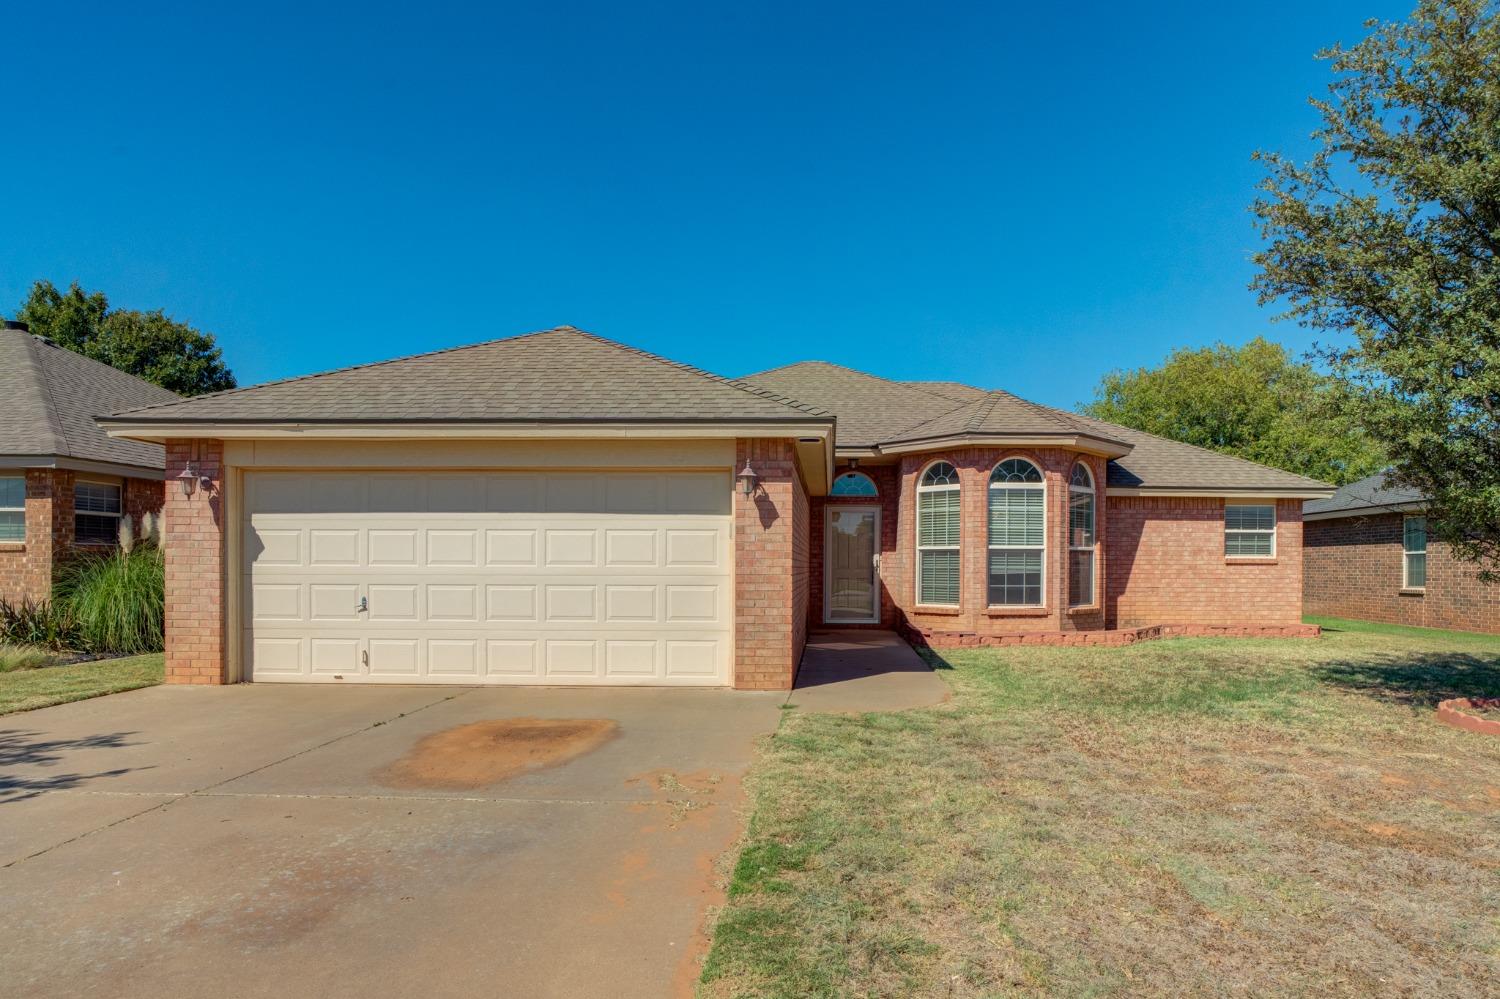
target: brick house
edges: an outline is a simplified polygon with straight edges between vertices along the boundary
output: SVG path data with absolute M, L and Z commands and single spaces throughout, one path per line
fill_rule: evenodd
M 1500 633 L 1500 584 L 1481 582 L 1474 566 L 1456 561 L 1448 545 L 1428 538 L 1426 500 L 1418 492 L 1386 481 L 1384 472 L 1339 488 L 1331 497 L 1305 503 L 1304 603 L 1307 614 L 1466 631 Z
M 1302 501 L 1332 494 L 1325 484 L 964 384 L 893 381 L 814 361 L 729 380 L 564 326 L 558 329 L 118 413 L 102 422 L 112 437 L 163 444 L 167 457 L 168 679 L 177 682 L 441 683 L 791 686 L 809 628 L 890 628 L 935 645 L 1024 642 L 1113 643 L 1163 633 L 1301 635 Z
M 159 445 L 107 437 L 94 418 L 127 407 L 178 400 L 177 395 L 30 334 L 25 324 L 8 320 L 0 331 L 0 599 L 13 603 L 49 599 L 54 566 L 72 550 L 105 549 L 115 544 L 121 515 L 158 511 L 162 507 L 164 455 Z

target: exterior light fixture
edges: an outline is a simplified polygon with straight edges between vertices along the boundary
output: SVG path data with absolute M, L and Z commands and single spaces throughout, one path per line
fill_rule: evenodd
M 175 478 L 181 486 L 184 497 L 191 497 L 197 489 L 199 481 L 199 474 L 195 469 L 193 464 L 190 460 Z
M 754 493 L 758 479 L 758 475 L 751 467 L 747 459 L 744 466 L 736 476 L 736 480 L 739 484 L 744 496 L 749 497 Z

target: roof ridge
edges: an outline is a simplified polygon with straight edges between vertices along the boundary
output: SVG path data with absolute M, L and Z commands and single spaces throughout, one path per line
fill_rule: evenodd
M 22 331 L 28 357 L 34 370 L 34 381 L 38 385 L 50 433 L 53 438 L 56 455 L 71 457 L 71 447 L 64 433 L 48 371 L 38 352 L 44 345 L 43 339 L 27 332 Z M 64 349 L 55 345 L 51 345 L 53 349 Z
M 794 362 L 743 376 L 746 379 L 758 378 L 803 365 L 816 364 L 836 369 L 880 382 L 910 392 L 915 392 L 927 398 L 937 397 L 954 404 L 951 408 L 938 415 L 948 415 L 972 403 L 967 400 L 956 400 L 949 396 L 921 390 L 908 381 L 887 378 L 859 369 L 829 361 L 813 359 Z
M 499 337 L 470 344 L 452 346 L 410 355 L 352 365 L 244 386 L 237 387 L 191 397 L 185 397 L 123 411 L 117 415 L 141 413 L 186 402 L 225 397 L 268 387 L 312 380 L 356 370 L 374 368 L 405 361 L 422 359 L 438 355 L 479 348 L 502 342 L 518 340 L 558 332 L 583 332 L 567 325 L 505 337 Z
M 575 327 L 567 326 L 546 332 L 572 332 L 668 366 L 704 377 L 770 401 L 776 402 L 805 413 L 816 416 L 832 416 L 826 410 L 749 384 L 738 379 L 733 379 L 626 344 Z
M 967 423 L 966 432 L 977 432 L 979 427 L 988 419 L 999 400 L 1001 394 L 1000 390 L 994 390 L 987 394 L 984 398 L 969 404 L 971 406 L 983 405 L 982 413 L 977 410 Z
M 1034 402 L 1002 389 L 995 389 L 994 392 L 1004 395 L 1034 410 L 1054 418 L 1063 417 L 1063 425 L 1075 430 L 1087 430 L 1088 428 L 1080 425 L 1072 419 L 1070 414 L 1058 409 Z

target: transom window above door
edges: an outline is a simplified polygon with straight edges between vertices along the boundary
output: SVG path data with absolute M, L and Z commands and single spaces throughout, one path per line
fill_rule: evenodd
M 878 490 L 871 478 L 865 474 L 855 471 L 847 471 L 836 478 L 830 491 L 830 496 L 841 497 L 878 497 Z

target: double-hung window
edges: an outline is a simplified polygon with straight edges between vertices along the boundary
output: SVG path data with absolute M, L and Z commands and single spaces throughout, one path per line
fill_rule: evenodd
M 90 481 L 78 481 L 75 485 L 75 539 L 76 543 L 113 544 L 118 542 L 121 513 L 121 488 L 119 484 Z
M 1040 606 L 1043 602 L 1043 568 L 1045 548 L 1045 489 L 1040 471 L 1029 461 L 1017 458 L 1000 462 L 990 477 L 988 501 L 988 603 L 993 606 Z
M 1093 478 L 1087 467 L 1080 462 L 1074 465 L 1070 478 L 1069 494 L 1069 602 L 1071 606 L 1079 607 L 1092 606 L 1095 602 L 1096 552 L 1096 508 Z
M 1404 518 L 1403 527 L 1403 589 L 1425 589 L 1427 557 L 1427 528 L 1425 516 L 1409 516 Z
M 1276 512 L 1274 504 L 1230 504 L 1225 506 L 1225 555 L 1231 558 L 1269 558 L 1275 555 Z
M 26 484 L 24 476 L 2 476 L 0 480 L 0 543 L 9 542 L 22 542 L 26 541 L 25 514 Z
M 959 477 L 953 465 L 939 461 L 924 472 L 917 486 L 917 514 L 918 604 L 957 607 L 960 603 L 960 555 L 961 515 Z

